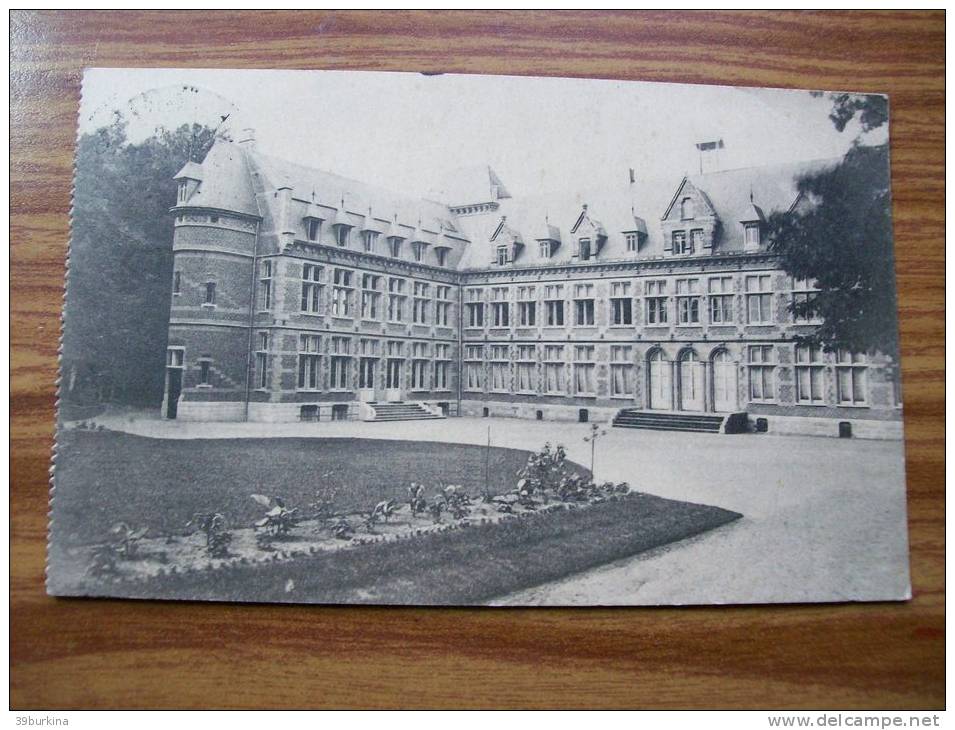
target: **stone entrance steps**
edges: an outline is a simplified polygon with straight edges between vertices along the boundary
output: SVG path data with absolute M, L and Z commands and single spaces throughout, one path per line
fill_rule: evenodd
M 746 418 L 745 414 L 713 414 L 682 412 L 649 411 L 634 409 L 623 409 L 614 417 L 612 425 L 616 427 L 654 430 L 720 433 L 739 433 L 745 431 Z
M 389 421 L 422 420 L 441 419 L 445 416 L 433 413 L 417 403 L 407 402 L 370 402 L 366 404 L 374 410 L 374 416 L 371 420 L 376 422 Z

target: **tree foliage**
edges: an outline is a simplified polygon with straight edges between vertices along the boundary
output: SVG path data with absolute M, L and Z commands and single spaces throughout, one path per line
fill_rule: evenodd
M 791 211 L 775 213 L 766 221 L 772 250 L 780 254 L 784 270 L 795 278 L 815 281 L 820 292 L 807 302 L 795 303 L 789 307 L 797 316 L 819 317 L 823 322 L 812 334 L 799 339 L 831 350 L 841 348 L 861 353 L 877 351 L 897 360 L 898 344 L 888 145 L 866 146 L 857 140 L 839 164 L 804 177 L 797 182 L 801 200 Z M 840 94 L 835 96 L 831 119 L 838 130 L 843 130 L 854 115 L 859 114 L 862 130 L 869 131 L 888 121 L 885 97 Z
M 177 202 L 173 177 L 188 160 L 201 160 L 214 141 L 215 130 L 196 124 L 161 131 L 139 143 L 129 143 L 123 118 L 117 116 L 112 124 L 80 137 L 77 145 L 74 201 L 64 333 L 62 397 L 69 402 L 88 403 L 109 401 L 143 406 L 158 405 L 162 397 L 172 272 L 172 217 L 169 210 Z

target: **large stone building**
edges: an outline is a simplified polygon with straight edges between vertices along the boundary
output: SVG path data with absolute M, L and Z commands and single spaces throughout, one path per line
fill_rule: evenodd
M 188 163 L 178 175 L 165 417 L 182 419 L 279 421 L 494 415 L 542 419 L 603 420 L 654 428 L 741 430 L 900 438 L 901 408 L 892 370 L 878 354 L 829 353 L 795 344 L 794 338 L 818 324 L 794 319 L 787 305 L 812 294 L 811 285 L 785 275 L 764 239 L 766 215 L 796 205 L 798 175 L 831 162 L 778 165 L 689 175 L 666 186 L 637 182 L 569 201 L 516 198 L 489 167 L 460 171 L 435 189 L 434 200 L 413 198 L 263 155 L 249 138 L 238 143 L 217 141 L 202 163 Z

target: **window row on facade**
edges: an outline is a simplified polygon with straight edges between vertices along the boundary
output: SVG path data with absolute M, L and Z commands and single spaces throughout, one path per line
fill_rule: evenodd
M 726 275 L 633 281 L 610 281 L 609 298 L 596 298 L 594 283 L 469 287 L 464 290 L 465 327 L 471 328 L 520 326 L 533 327 L 595 326 L 598 307 L 605 308 L 610 326 L 631 326 L 636 323 L 635 308 L 643 306 L 643 323 L 647 325 L 752 324 L 774 324 L 777 319 L 773 307 L 772 275 L 754 274 L 743 277 L 742 294 L 745 306 L 740 314 L 734 310 L 734 277 Z M 807 282 L 795 281 L 791 294 L 794 305 L 810 302 L 816 291 Z M 816 324 L 818 320 L 802 314 L 793 318 L 795 323 Z
M 346 249 L 358 250 L 365 253 L 388 256 L 392 258 L 405 258 L 406 251 L 410 250 L 412 261 L 442 267 L 447 266 L 450 247 L 445 245 L 433 245 L 421 240 L 411 240 L 399 235 L 383 235 L 378 231 L 366 229 L 357 231 L 353 226 L 338 223 L 332 225 L 331 240 L 336 247 Z M 308 242 L 322 243 L 324 220 L 312 217 L 305 219 L 305 238 Z

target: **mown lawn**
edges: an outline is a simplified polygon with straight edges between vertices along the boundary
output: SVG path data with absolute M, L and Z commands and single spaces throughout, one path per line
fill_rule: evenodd
M 459 483 L 476 496 L 484 487 L 486 448 L 460 444 L 337 438 L 220 439 L 196 440 L 153 439 L 113 432 L 74 431 L 60 433 L 56 462 L 53 519 L 55 539 L 73 545 L 110 540 L 109 529 L 121 521 L 135 527 L 148 526 L 152 535 L 187 533 L 186 524 L 197 511 L 223 512 L 229 525 L 248 527 L 263 511 L 248 495 L 255 493 L 280 496 L 291 506 L 303 506 L 315 501 L 317 491 L 324 483 L 336 487 L 335 510 L 345 513 L 371 509 L 381 499 L 405 500 L 410 481 L 427 484 L 429 499 L 439 484 Z M 527 461 L 527 451 L 491 447 L 489 490 L 496 495 L 514 487 L 517 470 Z

